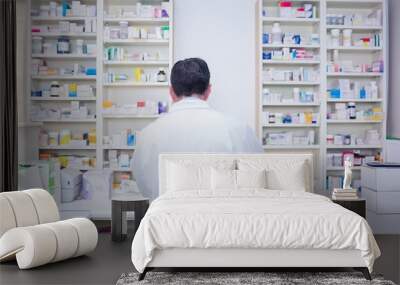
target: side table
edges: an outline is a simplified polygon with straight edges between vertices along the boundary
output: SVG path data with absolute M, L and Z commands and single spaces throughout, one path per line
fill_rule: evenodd
M 345 208 L 359 215 L 364 218 L 366 218 L 366 200 L 364 199 L 359 198 L 357 199 L 352 200 L 338 199 L 332 199 L 333 202 L 340 205 Z
M 126 211 L 133 211 L 135 218 L 135 234 L 140 223 L 146 212 L 149 206 L 149 199 L 144 197 L 139 194 L 124 194 L 112 198 L 112 218 L 111 229 L 112 241 L 122 241 L 126 238 L 127 234 L 126 230 L 127 228 Z

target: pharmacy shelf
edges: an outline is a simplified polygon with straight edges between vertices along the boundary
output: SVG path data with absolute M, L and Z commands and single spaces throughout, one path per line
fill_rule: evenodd
M 62 21 L 79 21 L 92 20 L 96 20 L 96 17 L 91 17 L 83 16 L 85 17 L 75 16 L 58 16 L 54 17 L 48 16 L 34 16 L 30 18 L 34 21 L 44 21 L 48 22 L 55 21 L 55 22 Z
M 96 33 L 87 32 L 81 33 L 74 33 L 68 32 L 70 33 L 49 32 L 32 32 L 32 36 L 51 37 L 56 37 L 65 36 L 73 38 L 96 38 Z
M 51 123 L 96 123 L 96 119 L 61 119 L 44 119 L 42 120 L 33 120 L 33 122 Z
M 169 65 L 169 61 L 164 61 L 158 60 L 160 61 L 104 61 L 104 65 L 113 66 L 167 66 Z
M 289 86 L 315 86 L 320 84 L 319 82 L 315 82 L 297 81 L 265 81 L 264 80 L 263 85 L 280 86 L 284 85 Z
M 113 40 L 104 40 L 104 44 L 106 45 L 115 44 L 122 44 L 120 45 L 128 44 L 147 45 L 167 45 L 169 44 L 169 40 L 165 40 L 159 39 L 161 40 L 153 39 L 117 39 Z
M 159 115 L 146 115 L 128 114 L 102 114 L 103 118 L 110 119 L 155 119 L 161 116 Z
M 62 101 L 60 102 L 67 101 L 96 101 L 96 97 L 92 96 L 93 97 L 30 97 L 30 100 L 35 101 L 52 101 L 50 102 L 57 101 Z
M 383 75 L 382 73 L 378 72 L 328 72 L 327 75 L 329 77 L 379 77 Z
M 382 49 L 382 47 L 369 47 L 355 46 L 347 47 L 342 46 L 338 47 L 329 47 L 326 49 L 331 50 L 349 51 L 356 51 L 354 52 L 363 51 L 374 51 L 372 52 L 381 51 Z
M 136 148 L 136 146 L 115 146 L 103 145 L 103 149 L 106 150 L 135 150 Z
M 32 79 L 39 80 L 96 80 L 96 76 L 82 75 L 75 76 L 59 75 L 32 75 Z
M 144 18 L 126 17 L 104 17 L 103 21 L 106 23 L 118 23 L 119 25 L 119 22 L 124 21 L 135 24 L 165 24 L 169 23 L 170 19 L 166 17 L 162 18 Z
M 346 0 L 327 0 L 325 1 L 329 4 L 350 4 L 354 6 L 356 6 L 362 4 L 372 4 L 376 5 L 377 4 L 381 4 L 382 2 L 382 0 L 350 0 L 352 1 Z
M 377 124 L 382 123 L 382 121 L 372 120 L 336 120 L 328 119 L 327 122 L 329 124 Z
M 320 64 L 320 61 L 318 60 L 298 60 L 294 59 L 296 60 L 263 60 L 264 65 L 265 64 L 278 65 L 315 65 Z
M 326 0 L 329 9 L 330 8 L 350 9 L 354 9 L 355 7 L 359 9 L 364 9 L 368 8 L 370 9 L 374 9 L 378 6 L 381 5 L 384 0 L 350 0 L 352 1 L 346 0 Z
M 106 83 L 102 85 L 105 87 L 168 87 L 168 82 L 151 82 L 147 83 L 137 82 L 116 82 L 114 83 Z
M 266 104 L 263 104 L 263 107 L 313 107 L 320 106 L 320 103 L 270 103 Z
M 319 128 L 313 128 L 319 145 L 312 151 L 316 154 L 314 158 L 316 189 L 324 189 L 326 184 L 326 176 L 337 174 L 344 171 L 343 167 L 326 169 L 327 153 L 332 152 L 341 152 L 347 150 L 364 150 L 373 154 L 384 149 L 384 144 L 362 145 L 334 146 L 327 144 L 326 136 L 334 130 L 343 133 L 346 129 L 349 133 L 363 136 L 367 130 L 378 130 L 380 137 L 386 137 L 387 95 L 387 80 L 388 74 L 385 69 L 383 73 L 362 73 L 358 72 L 344 73 L 328 73 L 326 67 L 333 51 L 338 49 L 340 60 L 353 60 L 353 64 L 361 62 L 369 64 L 374 60 L 382 59 L 386 66 L 388 61 L 388 32 L 387 21 L 388 11 L 387 0 L 323 0 L 309 1 L 313 5 L 317 6 L 317 21 L 311 22 L 302 22 L 296 19 L 290 19 L 288 23 L 278 17 L 268 17 L 279 15 L 279 0 L 258 0 L 257 11 L 256 43 L 257 73 L 256 77 L 257 97 L 257 130 L 260 140 L 265 138 L 268 132 L 291 132 L 306 133 L 311 130 L 311 125 L 297 126 L 286 124 L 263 124 L 265 112 L 278 110 L 282 114 L 305 110 L 319 113 Z M 327 90 L 334 86 L 333 80 L 346 79 L 357 82 L 363 87 L 364 81 L 375 81 L 378 87 L 378 99 L 365 99 L 331 98 Z M 353 101 L 360 107 L 380 107 L 382 111 L 382 121 L 370 120 L 327 120 L 327 114 L 333 108 L 335 103 L 348 103 Z M 268 67 L 290 71 L 298 70 L 299 67 L 306 68 L 311 68 L 320 74 L 318 82 L 314 84 L 291 82 L 263 81 L 263 71 Z M 271 93 L 278 93 L 291 98 L 295 86 L 302 90 L 311 90 L 320 97 L 320 104 L 313 106 L 298 106 L 290 104 L 268 103 L 264 95 L 266 88 Z M 326 25 L 327 14 L 338 15 L 357 14 L 367 10 L 371 13 L 378 9 L 382 10 L 382 25 L 355 25 Z M 377 33 L 381 33 L 381 46 L 333 46 L 330 42 L 331 29 L 340 29 L 342 34 L 343 29 L 351 29 L 356 37 L 370 37 Z M 286 41 L 290 44 L 266 44 L 262 42 L 265 33 L 272 33 L 272 24 L 278 22 L 283 33 L 291 33 L 305 35 L 313 33 L 318 34 L 320 44 L 302 39 L 300 46 Z M 263 60 L 262 52 L 278 50 L 283 48 L 301 48 L 320 56 L 307 63 L 304 59 L 298 62 L 291 62 L 274 58 L 273 60 Z M 284 153 L 297 149 L 293 146 L 268 146 L 264 150 L 276 149 Z M 294 7 L 299 6 L 308 1 L 298 0 Z
M 289 2 L 300 3 L 305 3 L 303 2 L 312 3 L 317 3 L 321 1 L 319 0 L 312 0 L 308 1 L 300 0 L 292 0 Z M 273 4 L 278 5 L 281 0 L 268 0 L 269 3 L 275 3 Z
M 114 172 L 133 172 L 133 169 L 132 168 L 122 167 L 119 167 L 115 168 L 108 168 L 110 169 Z
M 320 20 L 319 18 L 293 18 L 275 17 L 263 17 L 263 19 L 262 19 L 264 23 L 273 23 L 278 22 L 290 24 L 290 23 L 297 24 L 301 23 L 302 24 L 317 24 L 321 21 Z
M 83 200 L 75 200 L 71 202 L 64 203 L 60 203 L 59 207 L 60 209 L 60 211 L 86 211 L 90 208 L 91 200 L 85 200 L 81 199 Z
M 351 29 L 357 31 L 373 31 L 382 30 L 382 26 L 370 26 L 366 25 L 362 26 L 344 25 L 328 25 L 326 26 L 328 30 L 335 29 Z
M 326 102 L 331 103 L 346 103 L 350 102 L 361 103 L 380 103 L 384 101 L 381 99 L 334 99 L 330 98 L 326 100 L 328 101 Z
M 266 128 L 315 128 L 319 127 L 319 124 L 297 124 L 289 123 L 285 124 L 279 123 L 275 123 L 277 124 L 264 124 L 263 127 Z
M 39 149 L 44 150 L 95 150 L 96 148 L 97 147 L 92 145 L 88 146 L 83 146 L 65 145 L 59 145 L 57 146 L 39 146 Z
M 319 49 L 320 45 L 301 44 L 262 44 L 262 47 L 265 48 L 286 48 L 297 48 L 314 49 Z
M 117 74 L 129 72 L 128 70 L 136 67 L 143 68 L 145 72 L 154 75 L 159 68 L 163 68 L 169 75 L 174 58 L 174 0 L 162 0 L 150 1 L 149 5 L 159 5 L 163 2 L 169 2 L 170 18 L 114 17 L 107 13 L 115 10 L 122 4 L 125 11 L 136 11 L 136 1 L 124 1 L 84 0 L 82 4 L 96 5 L 98 17 L 41 17 L 29 16 L 27 29 L 30 36 L 42 36 L 44 42 L 51 41 L 55 44 L 59 36 L 68 36 L 73 45 L 75 40 L 80 39 L 96 45 L 96 55 L 76 54 L 31 54 L 30 42 L 27 50 L 29 54 L 25 69 L 30 73 L 31 59 L 42 59 L 48 61 L 51 66 L 55 65 L 63 67 L 67 67 L 73 63 L 86 66 L 90 63 L 96 69 L 97 75 L 93 76 L 80 75 L 76 76 L 62 76 L 58 74 L 49 75 L 45 73 L 29 75 L 27 90 L 31 90 L 34 87 L 47 88 L 42 83 L 48 84 L 52 81 L 57 81 L 62 85 L 66 83 L 88 84 L 97 86 L 95 97 L 88 98 L 78 97 L 59 97 L 55 98 L 43 97 L 32 97 L 28 91 L 26 101 L 30 106 L 40 103 L 47 106 L 54 105 L 58 108 L 68 104 L 72 101 L 80 101 L 84 104 L 95 105 L 97 115 L 83 120 L 55 120 L 46 118 L 32 124 L 45 127 L 50 130 L 67 128 L 77 132 L 86 131 L 95 127 L 97 140 L 101 142 L 104 136 L 110 135 L 114 129 L 121 130 L 129 128 L 137 132 L 160 116 L 158 115 L 118 114 L 103 114 L 102 103 L 105 99 L 111 99 L 115 105 L 134 104 L 136 100 L 148 100 L 169 102 L 168 82 L 155 82 L 145 83 L 132 81 L 109 83 L 105 81 L 104 74 L 111 70 Z M 118 27 L 121 21 L 129 22 L 129 26 L 150 27 L 169 26 L 170 39 L 112 39 L 104 37 L 104 30 L 105 26 Z M 43 151 L 76 155 L 89 155 L 96 158 L 97 170 L 107 168 L 104 163 L 108 150 L 119 150 L 134 153 L 136 146 L 124 146 L 98 145 L 82 150 L 77 147 L 61 146 L 37 148 L 39 154 Z M 31 27 L 49 25 L 53 26 L 58 25 L 61 20 L 81 25 L 87 20 L 97 20 L 96 33 L 54 33 L 55 30 L 43 29 L 38 33 L 32 31 Z M 110 209 L 99 209 L 99 202 L 81 200 L 60 204 L 60 210 L 73 212 L 86 211 L 89 216 L 103 211 L 106 218 L 110 218 Z M 108 47 L 120 47 L 126 49 L 125 55 L 133 53 L 142 54 L 148 53 L 150 57 L 148 61 L 141 61 L 126 57 L 121 61 L 107 61 L 103 51 Z M 41 5 L 48 5 L 49 0 L 31 0 L 26 10 L 37 9 Z M 132 172 L 132 168 L 114 168 L 113 172 Z M 89 166 L 83 170 L 94 169 Z M 162 57 L 155 57 L 158 53 Z M 60 1 L 56 1 L 59 6 Z
M 18 122 L 18 128 L 26 128 L 37 127 L 41 127 L 43 124 L 39 122 Z
M 80 167 L 73 166 L 69 166 L 66 168 L 73 169 L 81 171 L 85 171 L 94 170 L 97 168 L 93 167 L 82 167 L 84 166 Z
M 329 145 L 328 143 L 327 148 L 328 149 L 378 149 L 382 148 L 382 145 Z
M 96 55 L 92 55 L 82 54 L 83 55 L 77 54 L 32 54 L 32 58 L 36 58 L 55 59 L 81 59 L 79 60 L 88 59 L 96 59 Z
M 340 167 L 327 167 L 326 170 L 329 171 L 344 171 L 344 167 L 342 166 L 338 166 Z M 359 171 L 361 170 L 361 166 L 353 166 L 352 169 L 354 171 Z
M 267 150 L 279 149 L 283 149 L 287 150 L 294 149 L 298 150 L 301 149 L 307 149 L 305 150 L 312 149 L 319 149 L 320 147 L 320 145 L 263 145 L 263 148 Z

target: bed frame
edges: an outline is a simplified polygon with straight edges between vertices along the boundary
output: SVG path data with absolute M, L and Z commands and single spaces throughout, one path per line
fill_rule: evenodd
M 364 277 L 368 280 L 372 279 L 359 250 L 340 250 L 318 249 L 275 249 L 221 248 L 217 249 L 213 248 L 205 249 L 183 248 L 172 248 L 168 249 L 156 250 L 152 260 L 145 269 L 139 276 L 139 280 L 143 280 L 147 272 L 156 269 L 169 269 L 173 268 L 196 269 L 200 268 L 210 272 L 221 268 L 230 269 L 230 271 L 252 271 L 255 269 L 262 271 L 273 268 L 284 268 L 288 271 L 298 268 L 315 269 L 325 268 L 330 270 L 340 268 L 352 268 L 363 273 Z M 159 171 L 160 195 L 167 191 L 164 187 L 166 179 L 166 161 L 188 159 L 233 159 L 255 157 L 269 157 L 272 159 L 276 157 L 283 158 L 283 157 L 301 159 L 307 162 L 309 167 L 309 175 L 307 191 L 313 192 L 313 158 L 312 154 L 198 154 L 161 154 L 159 162 Z
M 351 268 L 362 272 L 367 281 L 372 279 L 359 250 L 337 250 L 303 249 L 238 249 L 234 248 L 230 249 L 193 249 L 171 248 L 173 249 L 156 250 L 152 260 L 145 269 L 139 276 L 139 280 L 143 280 L 147 272 L 155 269 L 178 268 L 192 269 L 197 268 L 205 269 L 208 271 L 213 271 L 213 269 L 227 268 L 242 272 L 248 270 L 257 268 L 257 270 L 276 268 L 284 268 L 288 271 L 298 268 L 308 268 L 312 269 L 316 268 L 320 269 Z

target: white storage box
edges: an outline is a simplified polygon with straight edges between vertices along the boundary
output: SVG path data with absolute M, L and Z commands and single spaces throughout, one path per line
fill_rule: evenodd
M 61 170 L 61 188 L 71 188 L 79 184 L 81 184 L 82 180 L 82 173 L 78 170 L 66 168 L 65 168 Z
M 362 197 L 366 199 L 367 213 L 367 220 L 369 223 L 375 234 L 400 234 L 400 168 L 388 167 L 377 167 L 363 166 L 361 170 L 361 181 L 362 189 L 361 193 Z
M 367 199 L 367 206 L 368 210 L 372 211 L 378 214 L 400 214 L 400 192 L 385 192 L 375 191 L 364 186 L 362 189 L 363 198 Z M 399 218 L 399 225 L 400 223 L 400 216 Z
M 81 184 L 79 184 L 74 186 L 70 188 L 62 188 L 61 193 L 61 199 L 62 203 L 71 202 L 75 200 L 78 196 L 80 192 Z
M 375 190 L 380 192 L 383 191 L 389 191 L 400 192 L 400 168 L 396 168 L 376 167 L 363 166 L 361 173 L 361 179 L 362 187 L 367 187 Z

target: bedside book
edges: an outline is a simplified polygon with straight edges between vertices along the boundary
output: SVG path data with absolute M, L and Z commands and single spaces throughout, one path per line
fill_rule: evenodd
M 341 200 L 355 200 L 359 198 L 357 194 L 357 189 L 347 189 L 335 188 L 332 194 L 332 199 Z

